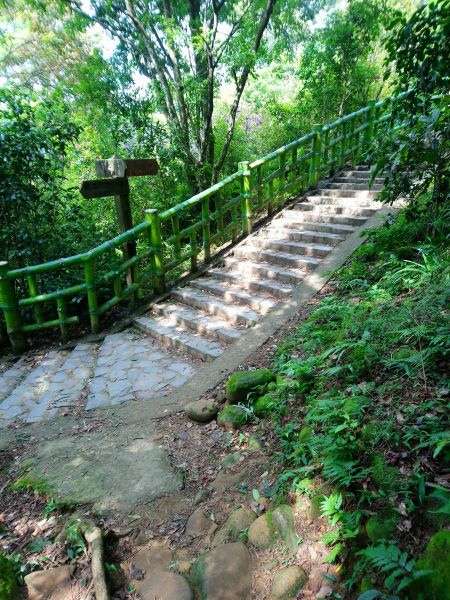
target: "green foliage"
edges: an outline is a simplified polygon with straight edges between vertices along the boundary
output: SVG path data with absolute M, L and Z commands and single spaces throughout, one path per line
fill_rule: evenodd
M 17 600 L 19 597 L 19 591 L 15 574 L 14 566 L 10 559 L 3 554 L 0 554 L 0 597 L 5 600 Z

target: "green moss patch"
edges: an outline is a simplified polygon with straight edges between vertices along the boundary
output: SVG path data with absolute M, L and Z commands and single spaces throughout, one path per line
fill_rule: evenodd
M 232 404 L 236 404 L 240 402 L 246 402 L 249 393 L 257 391 L 263 392 L 269 383 L 275 381 L 275 376 L 273 372 L 265 368 L 252 371 L 239 371 L 230 376 L 227 383 L 226 390 L 227 399 Z

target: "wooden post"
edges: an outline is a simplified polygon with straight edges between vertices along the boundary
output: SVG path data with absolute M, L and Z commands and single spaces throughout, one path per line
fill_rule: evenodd
M 210 259 L 210 240 L 211 236 L 210 229 L 210 214 L 209 197 L 207 197 L 202 199 L 202 207 L 201 211 L 202 217 L 203 246 L 204 258 L 204 262 L 208 262 Z
M 322 142 L 322 138 L 321 131 L 322 129 L 320 125 L 314 125 L 314 131 L 315 135 L 313 139 L 312 150 L 312 155 L 310 160 L 309 179 L 309 187 L 317 187 L 320 175 L 321 158 Z
M 154 279 L 154 290 L 157 295 L 164 293 L 166 288 L 165 283 L 164 263 L 162 243 L 161 232 L 161 227 L 159 213 L 157 209 L 145 209 L 145 220 L 151 224 L 150 231 L 149 240 L 153 250 L 151 257 L 151 263 Z
M 87 260 L 84 264 L 84 269 L 85 281 L 87 288 L 87 295 L 88 307 L 91 325 L 91 331 L 96 334 L 100 329 L 100 321 L 98 313 L 98 308 L 96 291 L 95 286 L 95 275 L 94 266 L 92 260 Z
M 9 270 L 9 263 L 5 261 L 0 261 L 0 307 L 3 311 L 5 320 L 7 333 L 9 337 L 13 351 L 18 354 L 26 350 L 27 346 L 26 338 L 22 329 L 23 325 L 18 302 L 16 297 L 14 281 L 7 278 L 7 274 Z
M 364 132 L 364 149 L 366 150 L 370 145 L 373 139 L 374 134 L 375 122 L 376 103 L 374 99 L 368 102 L 369 110 L 366 114 L 366 122 L 367 126 Z
M 251 182 L 251 172 L 249 168 L 249 161 L 243 161 L 238 164 L 238 169 L 242 172 L 241 183 L 241 196 L 242 200 L 241 204 L 243 232 L 245 236 L 252 233 L 252 221 L 251 198 L 251 191 L 252 187 Z

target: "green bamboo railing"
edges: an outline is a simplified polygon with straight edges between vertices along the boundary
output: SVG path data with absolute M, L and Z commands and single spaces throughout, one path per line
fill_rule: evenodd
M 144 221 L 132 229 L 82 254 L 18 269 L 10 269 L 8 262 L 0 262 L 0 306 L 13 352 L 20 353 L 26 349 L 28 334 L 47 328 L 59 327 L 63 341 L 68 341 L 71 325 L 79 322 L 80 314 L 70 315 L 70 301 L 77 297 L 86 304 L 85 316 L 89 319 L 91 331 L 95 333 L 101 329 L 101 316 L 126 299 L 133 303 L 159 296 L 166 291 L 169 282 L 174 282 L 181 270 L 196 272 L 200 263 L 207 264 L 219 249 L 251 233 L 255 220 L 280 208 L 289 196 L 317 187 L 320 178 L 338 170 L 347 162 L 357 163 L 381 127 L 393 128 L 393 108 L 408 92 L 378 102 L 370 101 L 368 105 L 325 126 L 316 125 L 312 132 L 252 162 L 240 162 L 236 172 L 209 188 L 166 211 L 146 210 Z M 137 255 L 104 274 L 96 273 L 96 262 L 131 239 L 139 241 Z M 82 272 L 83 283 L 50 292 L 42 291 L 42 276 L 56 271 L 62 272 L 76 268 Z M 111 297 L 100 305 L 98 287 L 111 289 Z

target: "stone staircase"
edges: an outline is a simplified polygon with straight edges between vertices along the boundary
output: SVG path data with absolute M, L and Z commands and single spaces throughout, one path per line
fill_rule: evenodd
M 348 235 L 363 224 L 381 206 L 374 201 L 382 186 L 382 180 L 376 180 L 369 191 L 369 169 L 363 166 L 345 171 L 332 181 L 322 182 L 316 192 L 285 209 L 229 252 L 218 266 L 211 267 L 204 275 L 173 291 L 166 301 L 154 305 L 148 313 L 135 319 L 134 327 L 119 333 L 107 335 L 102 343 L 79 343 L 73 351 L 55 350 L 24 356 L 12 365 L 4 365 L 0 377 L 0 427 L 8 426 L 16 421 L 34 422 L 80 410 L 85 410 L 166 395 L 187 381 L 200 367 L 202 362 L 213 360 L 287 298 L 296 286 Z

